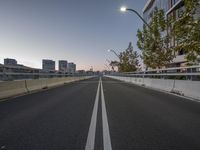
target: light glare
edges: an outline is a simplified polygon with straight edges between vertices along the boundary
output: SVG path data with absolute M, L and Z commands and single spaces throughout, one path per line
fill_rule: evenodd
M 125 7 L 121 7 L 120 11 L 121 10 L 123 12 L 125 12 L 127 8 Z

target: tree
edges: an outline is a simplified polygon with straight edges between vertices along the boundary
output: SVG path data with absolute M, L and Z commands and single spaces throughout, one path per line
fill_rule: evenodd
M 137 34 L 138 40 L 137 44 L 138 48 L 142 51 L 142 56 L 141 56 L 147 68 L 149 67 L 152 68 L 160 68 L 167 65 L 173 60 L 174 56 L 172 48 L 171 49 L 168 45 L 170 39 L 169 35 L 166 34 L 167 28 L 169 23 L 167 19 L 165 19 L 164 11 L 163 10 L 159 10 L 156 8 L 153 13 L 152 15 L 152 19 L 149 25 L 150 27 L 151 28 L 146 28 L 148 27 L 144 25 L 143 27 L 143 31 L 142 31 L 138 29 L 138 33 Z
M 200 55 L 200 17 L 198 16 L 197 9 L 200 7 L 199 0 L 183 0 L 185 9 L 181 16 L 178 16 L 181 18 L 175 19 L 175 20 L 172 26 L 173 34 L 175 38 L 176 43 L 177 43 L 174 48 L 174 49 L 176 52 L 183 51 L 186 55 L 186 59 L 190 62 L 194 62 L 198 60 L 198 56 Z
M 111 66 L 113 71 L 115 70 L 115 66 L 116 67 L 120 68 L 117 66 L 119 66 L 119 62 L 117 61 L 112 61 L 108 64 Z
M 120 72 L 133 72 L 139 69 L 139 62 L 138 58 L 139 56 L 137 52 L 138 51 L 133 51 L 133 47 L 131 42 L 130 41 L 128 48 L 124 51 L 119 54 L 119 60 L 120 58 L 119 66 L 119 68 L 118 66 Z

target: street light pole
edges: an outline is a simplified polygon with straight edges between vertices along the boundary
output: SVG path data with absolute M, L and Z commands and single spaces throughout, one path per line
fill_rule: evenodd
M 120 60 L 120 56 L 112 49 L 109 49 L 108 52 L 113 52 Z
M 114 51 L 116 50 L 110 49 L 109 48 L 108 52 L 112 52 L 118 57 L 119 61 L 120 61 L 120 56 Z M 112 68 L 114 71 L 114 66 L 112 64 Z M 111 60 L 110 65 L 112 62 Z M 119 63 L 120 63 L 120 62 L 119 62 Z
M 110 72 L 110 67 L 106 64 L 105 65 L 108 69 Z
M 120 10 L 123 12 L 130 11 L 136 14 L 143 22 L 149 29 L 151 33 L 153 31 L 152 27 L 148 24 L 140 14 L 135 10 L 130 8 L 123 7 L 122 6 Z M 144 76 L 143 77 L 144 79 Z
M 121 10 L 123 12 L 130 11 L 135 13 L 143 22 L 147 27 L 148 25 L 148 27 L 151 31 L 152 29 L 150 26 L 143 18 L 136 10 L 124 7 L 121 7 L 120 11 Z

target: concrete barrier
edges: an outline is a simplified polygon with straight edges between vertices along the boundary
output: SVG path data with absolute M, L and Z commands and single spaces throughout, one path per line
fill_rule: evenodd
M 183 94 L 185 96 L 193 98 L 198 99 L 200 100 L 200 81 L 191 81 L 187 80 L 185 81 L 179 80 L 175 80 L 175 85 L 174 83 L 173 91 Z
M 27 92 L 27 87 L 25 85 L 25 81 L 6 81 L 4 82 L 0 82 L 0 99 L 7 97 L 10 97 L 15 95 L 22 94 Z
M 14 81 L 10 81 L 0 82 L 0 99 L 1 99 L 17 95 L 27 93 L 31 91 L 40 90 L 44 88 L 52 87 L 57 86 L 68 83 L 83 80 L 88 79 L 94 77 L 92 76 L 86 76 L 84 77 L 69 77 L 57 78 L 53 78 L 45 79 L 47 78 L 41 79 L 28 80 Z
M 174 80 L 162 79 L 156 79 L 148 78 L 144 78 L 144 85 L 148 87 L 152 87 L 153 88 L 162 90 L 170 92 L 172 91 L 174 84 Z
M 139 85 L 143 85 L 150 88 L 161 90 L 178 94 L 184 96 L 192 98 L 199 100 L 200 100 L 200 81 L 181 80 L 160 79 L 144 78 L 142 78 L 126 77 L 114 76 L 110 76 L 106 75 L 106 77 L 108 77 L 122 81 L 123 81 Z
M 47 87 L 51 87 L 56 86 L 61 84 L 58 78 L 49 78 L 51 79 L 46 79 L 47 81 Z
M 34 80 L 25 80 L 27 89 L 28 91 L 32 91 L 36 90 L 41 89 L 46 86 L 46 82 L 42 81 L 42 79 L 36 79 Z

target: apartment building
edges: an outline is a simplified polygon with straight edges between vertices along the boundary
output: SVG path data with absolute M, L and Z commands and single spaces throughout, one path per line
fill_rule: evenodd
M 66 73 L 67 71 L 68 62 L 65 60 L 59 60 L 59 71 L 62 72 Z
M 71 63 L 68 63 L 68 73 L 72 73 L 72 74 L 76 72 L 76 64 L 72 63 L 74 62 L 69 62 Z
M 9 58 L 5 58 L 4 61 L 4 65 L 16 66 L 17 65 L 17 61 L 14 59 Z
M 155 8 L 161 9 L 164 10 L 165 16 L 168 17 L 172 17 L 176 20 L 180 18 L 185 10 L 184 4 L 183 0 L 148 0 L 143 9 L 143 16 L 144 18 L 147 23 L 150 23 L 153 12 Z M 167 67 L 181 67 L 186 65 L 187 61 L 185 58 L 184 50 L 180 51 L 175 54 L 177 56 L 173 59 L 172 63 Z M 169 46 L 176 46 L 175 37 L 173 37 L 169 44 Z M 200 8 L 199 8 L 196 13 L 194 17 L 200 17 Z M 169 33 L 173 31 L 169 28 L 167 32 L 165 34 L 168 32 Z
M 47 59 L 43 59 L 42 62 L 42 69 L 48 71 L 54 71 L 55 69 L 55 61 Z

